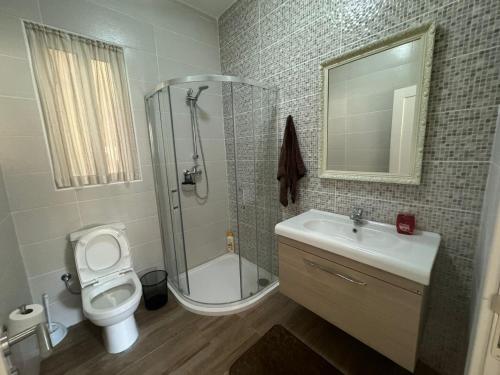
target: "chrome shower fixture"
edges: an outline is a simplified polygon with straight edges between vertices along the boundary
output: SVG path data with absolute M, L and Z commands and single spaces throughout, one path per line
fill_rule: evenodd
M 196 178 L 200 176 L 201 176 L 202 172 L 197 165 L 196 165 L 189 169 L 185 169 L 183 172 L 184 179 L 182 183 L 182 185 L 195 185 L 196 183 Z
M 191 101 L 195 103 L 196 103 L 198 99 L 202 92 L 203 91 L 209 88 L 210 87 L 206 85 L 198 87 L 198 91 L 197 94 L 193 96 L 193 90 L 191 87 L 188 91 L 187 95 L 186 100 L 188 103 Z
M 209 189 L 208 176 L 200 131 L 198 119 L 197 108 L 198 108 L 197 103 L 199 97 L 203 91 L 209 88 L 208 84 L 207 85 L 199 86 L 197 94 L 193 96 L 193 89 L 190 88 L 187 93 L 186 103 L 189 107 L 191 119 L 191 126 L 193 150 L 192 157 L 195 165 L 190 169 L 183 170 L 184 181 L 182 183 L 183 187 L 188 187 L 189 185 L 193 185 L 196 196 L 200 199 L 207 199 Z M 198 153 L 198 144 L 200 149 L 206 189 L 205 195 L 201 195 L 198 190 L 196 182 L 197 178 L 201 176 L 202 172 L 198 165 L 199 154 Z

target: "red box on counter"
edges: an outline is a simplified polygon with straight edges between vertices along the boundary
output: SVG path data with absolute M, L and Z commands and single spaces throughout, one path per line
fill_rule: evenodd
M 399 213 L 397 216 L 397 220 L 396 224 L 397 232 L 401 234 L 411 235 L 414 233 L 416 224 L 415 215 L 410 213 Z

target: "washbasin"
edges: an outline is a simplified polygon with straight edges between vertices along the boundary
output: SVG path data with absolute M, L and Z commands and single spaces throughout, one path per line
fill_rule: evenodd
M 355 226 L 351 223 L 343 223 L 338 221 L 326 220 L 309 220 L 304 223 L 304 227 L 309 230 L 327 236 L 337 237 L 340 240 L 352 242 L 364 247 L 383 248 L 393 247 L 397 242 L 397 241 L 392 234 L 384 231 L 376 230 L 368 226 Z
M 397 233 L 395 226 L 371 221 L 364 221 L 362 225 L 354 225 L 353 221 L 347 216 L 316 210 L 311 210 L 277 224 L 275 228 L 276 234 L 352 259 L 425 285 L 429 284 L 431 272 L 440 242 L 440 235 L 432 232 L 418 231 L 413 235 L 405 235 Z

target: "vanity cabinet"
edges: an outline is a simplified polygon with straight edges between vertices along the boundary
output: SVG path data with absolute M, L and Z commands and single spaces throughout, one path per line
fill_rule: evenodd
M 426 292 L 426 287 L 418 283 L 327 251 L 285 237 L 279 236 L 279 247 L 280 291 L 297 302 L 410 371 L 414 371 L 418 344 L 422 322 L 422 315 Z

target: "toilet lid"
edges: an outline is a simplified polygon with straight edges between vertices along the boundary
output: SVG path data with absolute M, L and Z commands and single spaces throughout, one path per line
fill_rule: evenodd
M 122 231 L 114 228 L 106 227 L 108 228 L 99 228 L 92 231 L 81 237 L 75 245 L 75 260 L 80 281 L 82 288 L 94 283 L 103 279 L 107 279 L 121 273 L 128 271 L 132 269 L 132 265 L 129 247 L 126 237 Z

